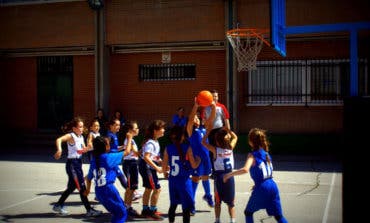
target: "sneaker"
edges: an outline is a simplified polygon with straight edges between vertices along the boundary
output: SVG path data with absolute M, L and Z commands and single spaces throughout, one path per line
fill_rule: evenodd
M 141 212 L 141 217 L 145 218 L 149 216 L 151 214 L 149 212 L 151 211 L 147 209 L 143 209 Z
M 69 214 L 67 210 L 62 206 L 57 204 L 56 203 L 53 207 L 53 211 L 59 214 L 64 216 Z
M 194 209 L 190 211 L 190 215 L 193 216 L 195 215 L 196 211 L 195 209 Z
M 131 207 L 130 206 L 127 210 L 129 216 L 132 217 L 140 217 L 140 215 L 136 210 Z
M 132 201 L 136 201 L 140 199 L 141 197 L 142 199 L 143 194 L 140 192 L 135 190 L 133 194 Z
M 96 210 L 93 208 L 91 208 L 86 214 L 87 217 L 96 217 L 101 215 L 102 213 L 102 211 Z
M 149 216 L 147 216 L 154 220 L 161 221 L 165 219 L 160 215 L 158 213 L 160 212 L 149 210 Z
M 214 207 L 214 203 L 212 199 L 212 197 L 210 194 L 209 196 L 205 195 L 203 196 L 203 200 L 205 200 L 208 204 L 209 207 Z

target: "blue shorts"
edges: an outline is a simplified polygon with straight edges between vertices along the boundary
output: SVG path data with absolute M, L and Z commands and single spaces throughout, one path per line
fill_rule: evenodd
M 149 189 L 159 189 L 161 188 L 156 170 L 152 169 L 146 162 L 145 160 L 141 159 L 139 159 L 139 172 L 142 178 L 143 182 L 143 187 Z
M 223 202 L 227 204 L 228 206 L 233 207 L 234 207 L 235 193 L 235 182 L 234 177 L 229 178 L 229 180 L 224 183 L 223 180 L 223 176 L 227 173 L 222 172 L 222 173 L 215 171 L 214 178 L 215 201 L 215 203 L 219 203 Z
M 253 213 L 261 209 L 266 209 L 266 212 L 271 216 L 282 216 L 282 209 L 281 204 L 278 187 L 277 186 L 275 182 L 271 179 L 267 179 L 260 185 L 255 187 L 252 192 L 249 200 L 246 207 L 246 211 L 249 212 Z
M 138 174 L 139 176 L 138 167 L 138 160 L 131 159 L 133 160 L 124 160 L 122 164 L 122 168 L 127 178 L 127 182 L 128 186 L 129 189 L 134 190 L 138 189 Z
M 192 175 L 195 176 L 207 176 L 211 174 L 212 167 L 211 164 L 210 158 L 208 154 L 204 154 L 207 156 L 200 156 L 201 160 L 201 162 L 199 166 L 195 169 L 193 171 Z
M 181 204 L 182 206 L 183 211 L 186 210 L 193 210 L 195 206 L 194 207 L 195 202 L 194 200 L 193 193 L 192 182 L 189 177 L 172 177 L 170 176 L 168 180 L 169 182 L 169 186 L 170 202 L 170 206 L 175 205 Z

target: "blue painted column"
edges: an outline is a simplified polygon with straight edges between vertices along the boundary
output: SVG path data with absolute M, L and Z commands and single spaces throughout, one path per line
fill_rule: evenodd
M 359 86 L 358 83 L 358 34 L 357 30 L 353 29 L 351 29 L 350 34 L 350 96 L 358 96 L 359 92 L 358 87 Z

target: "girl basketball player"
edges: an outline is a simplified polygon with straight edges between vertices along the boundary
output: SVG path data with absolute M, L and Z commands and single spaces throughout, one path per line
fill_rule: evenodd
M 62 154 L 62 142 L 67 142 L 68 150 L 68 155 L 66 165 L 66 170 L 68 177 L 68 181 L 67 188 L 62 194 L 58 202 L 54 206 L 52 210 L 62 215 L 67 215 L 68 211 L 64 207 L 64 202 L 73 191 L 77 188 L 79 191 L 81 200 L 85 207 L 87 212 L 86 216 L 88 217 L 101 215 L 102 212 L 94 209 L 91 206 L 86 195 L 83 194 L 86 188 L 83 171 L 82 170 L 82 153 L 86 152 L 88 148 L 85 145 L 84 139 L 82 134 L 84 129 L 84 124 L 82 119 L 76 116 L 71 122 L 67 124 L 67 129 L 72 129 L 72 131 L 56 139 L 56 144 L 57 150 L 53 157 L 56 159 L 60 159 Z
M 265 130 L 254 128 L 249 131 L 248 140 L 249 144 L 252 148 L 252 152 L 248 154 L 246 162 L 243 168 L 234 171 L 225 175 L 224 178 L 224 182 L 228 181 L 230 177 L 250 172 L 251 177 L 255 184 L 251 195 L 244 212 L 245 214 L 245 223 L 253 223 L 253 213 L 261 209 L 265 209 L 270 216 L 274 216 L 279 223 L 287 223 L 287 221 L 283 215 L 281 205 L 278 187 L 272 177 L 273 169 L 270 155 L 269 154 L 269 143 L 266 136 Z
M 100 136 L 100 131 L 99 133 L 100 128 L 100 124 L 98 119 L 94 119 L 91 123 L 90 125 L 90 129 L 89 133 L 87 137 L 87 145 L 89 149 L 88 154 L 89 161 L 91 161 L 92 157 L 92 151 L 90 150 L 93 150 L 93 139 L 97 137 L 98 136 Z
M 157 209 L 157 204 L 161 190 L 157 173 L 162 173 L 161 161 L 160 152 L 160 145 L 158 139 L 164 136 L 165 128 L 165 122 L 161 120 L 156 120 L 151 123 L 146 131 L 145 135 L 144 144 L 143 142 L 141 157 L 139 161 L 139 171 L 143 181 L 143 186 L 145 189 L 142 200 L 143 204 L 143 208 L 141 214 L 144 217 L 150 218 L 154 220 L 163 220 L 163 217 L 158 214 Z
M 213 128 L 212 123 L 214 118 L 216 114 L 216 106 L 213 101 L 212 106 L 210 118 L 210 124 L 207 128 L 206 136 L 202 140 L 202 144 L 213 154 L 214 160 L 214 177 L 215 211 L 215 222 L 220 223 L 221 203 L 222 201 L 226 203 L 228 207 L 228 211 L 230 216 L 230 222 L 234 223 L 236 219 L 235 206 L 234 202 L 235 198 L 235 182 L 233 176 L 227 181 L 223 183 L 223 176 L 233 170 L 234 166 L 233 149 L 235 148 L 238 138 L 236 134 L 228 128 L 224 127 L 218 130 L 215 134 L 215 146 L 207 142 L 207 139 L 210 133 Z
M 193 107 L 191 112 L 189 116 L 188 122 L 186 128 L 190 145 L 192 148 L 193 154 L 198 156 L 201 158 L 201 162 L 199 166 L 193 171 L 192 176 L 192 181 L 194 196 L 195 198 L 197 188 L 200 180 L 202 181 L 203 188 L 205 193 L 203 199 L 207 202 L 210 207 L 214 207 L 214 204 L 211 193 L 209 176 L 211 173 L 212 168 L 211 167 L 211 161 L 209 158 L 209 151 L 203 146 L 201 142 L 206 132 L 206 130 L 199 117 L 197 114 L 198 106 L 197 100 L 195 97 Z M 191 214 L 195 214 L 195 209 L 193 209 Z
M 189 177 L 192 172 L 194 168 L 198 167 L 201 161 L 198 155 L 196 161 L 193 156 L 192 149 L 187 143 L 183 143 L 185 138 L 185 132 L 183 127 L 179 126 L 175 126 L 170 130 L 170 134 L 169 136 L 173 144 L 168 145 L 165 150 L 164 153 L 162 165 L 162 169 L 166 170 L 169 164 L 169 174 L 165 173 L 166 177 L 168 174 L 170 201 L 170 205 L 168 213 L 169 222 L 173 223 L 175 219 L 175 212 L 178 204 L 182 204 L 182 211 L 183 223 L 190 223 L 190 213 L 194 208 L 194 201 L 193 190 L 191 181 Z
M 138 123 L 135 121 L 127 121 L 123 127 L 123 133 L 126 137 L 124 141 L 124 151 L 130 150 L 130 153 L 124 156 L 122 164 L 123 171 L 127 178 L 127 186 L 125 194 L 125 204 L 128 209 L 128 213 L 129 217 L 138 217 L 139 215 L 136 210 L 132 206 L 132 202 L 135 195 L 135 190 L 138 189 L 138 177 L 139 173 L 138 166 L 139 154 L 138 147 L 133 137 L 137 136 L 139 133 Z
M 123 145 L 119 145 L 118 135 L 117 134 L 120 130 L 121 124 L 119 120 L 117 118 L 113 117 L 114 118 L 111 118 L 108 124 L 109 126 L 107 133 L 107 137 L 110 147 L 110 153 L 114 153 L 124 150 Z M 122 186 L 126 189 L 127 187 L 127 179 L 120 167 L 118 164 L 116 169 L 117 171 L 117 177 L 119 180 Z
M 93 159 L 91 162 L 88 175 L 87 176 L 87 188 L 86 195 L 90 192 L 91 184 L 91 180 L 94 179 L 95 183 L 95 192 L 99 202 L 112 214 L 111 223 L 124 223 L 127 218 L 127 212 L 125 204 L 120 195 L 117 189 L 114 184 L 115 180 L 117 176 L 117 166 L 121 163 L 123 156 L 123 152 L 118 152 L 112 153 L 108 152 L 109 148 L 109 145 L 106 138 L 99 136 L 93 140 Z

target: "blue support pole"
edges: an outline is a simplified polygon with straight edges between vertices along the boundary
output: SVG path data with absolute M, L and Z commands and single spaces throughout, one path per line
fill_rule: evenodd
M 350 96 L 358 96 L 359 92 L 358 87 L 358 40 L 357 30 L 353 29 L 350 32 Z
M 311 33 L 334 32 L 339 32 L 343 31 L 350 32 L 350 96 L 358 96 L 359 94 L 358 85 L 359 87 L 358 80 L 358 30 L 365 29 L 370 29 L 370 22 L 357 22 L 355 23 L 351 23 L 329 24 L 316 25 L 294 26 L 286 27 L 286 35 L 301 34 Z

